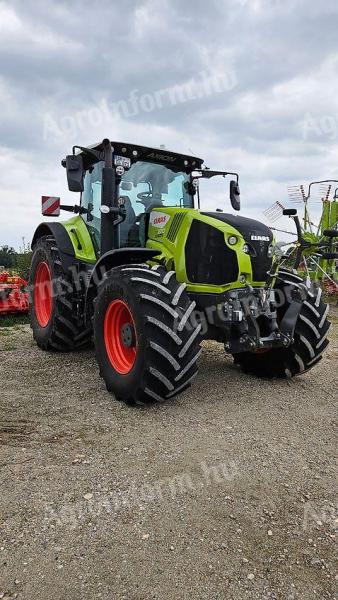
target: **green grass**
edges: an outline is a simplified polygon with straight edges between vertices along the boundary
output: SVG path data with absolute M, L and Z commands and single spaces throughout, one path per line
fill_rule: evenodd
M 24 325 L 29 323 L 29 320 L 28 315 L 10 315 L 6 316 L 0 316 L 0 328 L 3 327 L 13 327 L 19 325 Z
M 0 337 L 6 337 L 11 336 L 11 331 L 7 328 L 0 328 Z

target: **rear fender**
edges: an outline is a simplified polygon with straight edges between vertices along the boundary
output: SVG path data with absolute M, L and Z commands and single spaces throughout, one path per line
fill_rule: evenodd
M 42 223 L 36 228 L 31 245 L 33 251 L 40 238 L 47 236 L 53 236 L 59 251 L 63 269 L 66 270 L 72 266 L 77 264 L 78 262 L 76 258 L 74 248 L 66 229 L 61 223 Z
M 40 237 L 47 236 L 53 236 L 61 256 L 62 265 L 65 270 L 72 266 L 81 262 L 93 265 L 96 263 L 96 255 L 92 239 L 85 223 L 80 216 L 76 216 L 65 222 L 61 223 L 56 222 L 48 223 L 44 222 L 39 225 L 34 235 L 32 242 L 32 250 Z

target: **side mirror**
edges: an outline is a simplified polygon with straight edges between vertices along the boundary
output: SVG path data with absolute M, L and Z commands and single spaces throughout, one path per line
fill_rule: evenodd
M 184 188 L 187 194 L 194 196 L 196 194 L 198 187 L 199 183 L 198 179 L 193 179 L 192 182 L 188 181 L 184 183 Z
M 67 176 L 68 186 L 69 190 L 73 192 L 82 192 L 84 188 L 84 174 L 83 159 L 81 155 L 68 155 L 66 157 L 64 166 L 65 166 L 67 172 Z
M 230 199 L 232 207 L 234 210 L 239 211 L 240 209 L 240 190 L 237 181 L 231 179 L 230 184 Z
M 289 209 L 283 209 L 283 215 L 286 216 L 296 216 L 297 214 L 297 209 L 292 209 L 293 208 Z
M 42 215 L 48 217 L 58 217 L 60 214 L 60 197 L 46 196 L 42 196 L 41 201 L 42 199 Z

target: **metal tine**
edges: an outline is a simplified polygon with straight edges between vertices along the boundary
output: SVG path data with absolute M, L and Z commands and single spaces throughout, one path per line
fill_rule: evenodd
M 289 186 L 287 189 L 289 197 L 291 202 L 297 203 L 301 203 L 305 201 L 306 197 L 305 196 L 304 186 L 303 185 L 300 185 L 296 186 Z
M 267 209 L 263 211 L 263 213 L 271 223 L 275 223 L 278 219 L 282 217 L 284 208 L 286 208 L 278 201 L 271 206 Z
M 320 201 L 327 201 L 329 198 L 332 186 L 331 184 L 327 185 L 321 184 L 318 189 L 317 198 L 318 196 L 320 197 Z

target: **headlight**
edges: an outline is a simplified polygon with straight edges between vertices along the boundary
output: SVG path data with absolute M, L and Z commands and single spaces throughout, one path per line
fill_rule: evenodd
M 274 247 L 273 245 L 269 245 L 268 249 L 267 254 L 269 258 L 273 257 L 274 253 Z
M 229 245 L 235 245 L 237 244 L 238 240 L 237 236 L 233 235 L 231 235 L 230 237 L 229 235 L 228 241 Z

